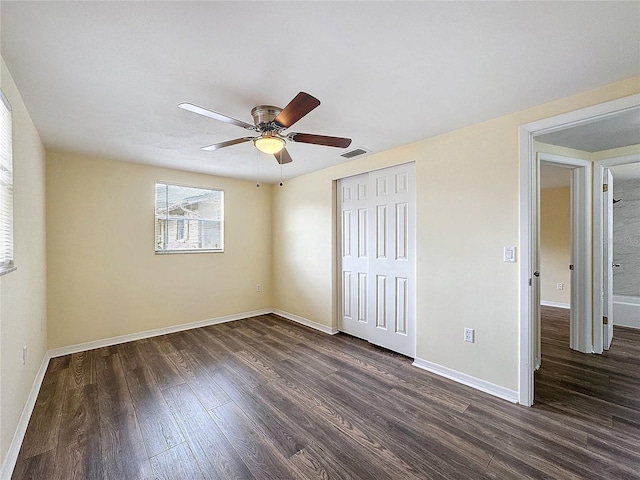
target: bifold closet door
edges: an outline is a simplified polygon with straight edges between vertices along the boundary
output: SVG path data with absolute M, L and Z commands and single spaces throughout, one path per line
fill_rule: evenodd
M 340 223 L 342 300 L 341 330 L 370 342 L 409 356 L 415 357 L 415 211 L 414 164 L 410 163 L 388 168 L 340 180 L 338 191 L 341 219 Z

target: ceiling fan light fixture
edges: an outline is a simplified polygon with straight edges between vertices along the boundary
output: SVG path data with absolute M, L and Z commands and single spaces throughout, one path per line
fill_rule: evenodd
M 285 146 L 285 140 L 275 136 L 262 136 L 254 139 L 254 143 L 257 149 L 264 153 L 269 154 L 273 154 L 277 153 L 282 150 Z

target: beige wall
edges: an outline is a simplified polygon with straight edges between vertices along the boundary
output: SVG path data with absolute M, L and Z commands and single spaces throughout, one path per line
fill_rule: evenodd
M 47 239 L 49 348 L 55 348 L 271 307 L 271 186 L 257 187 L 251 182 L 178 171 L 60 152 L 48 152 L 47 157 Z M 154 250 L 154 181 L 218 188 L 225 190 L 225 253 L 155 255 Z M 262 284 L 262 292 L 256 292 L 256 284 Z
M 540 199 L 540 269 L 543 274 L 540 278 L 541 292 L 541 301 L 562 304 L 569 306 L 571 301 L 570 292 L 570 283 L 571 279 L 569 267 L 571 260 L 571 242 L 570 187 L 563 187 L 542 189 Z M 557 290 L 556 284 L 561 282 L 564 286 L 564 290 Z
M 3 463 L 26 401 L 46 350 L 46 273 L 45 250 L 45 153 L 40 139 L 8 70 L 2 60 L 0 76 L 1 87 L 12 106 L 14 181 L 14 221 L 15 263 L 17 270 L 0 277 L 0 457 Z M 22 365 L 22 349 L 25 345 L 28 353 L 26 365 Z
M 640 154 L 640 144 L 638 145 L 634 145 L 596 152 L 591 154 L 591 160 L 595 161 L 613 158 L 631 155 Z
M 519 341 L 519 289 L 518 264 L 503 263 L 503 246 L 519 245 L 519 168 L 518 127 L 523 124 L 640 92 L 640 76 L 629 80 L 476 125 L 389 151 L 376 154 L 289 181 L 283 189 L 274 189 L 274 305 L 278 308 L 324 325 L 336 325 L 335 264 L 335 234 L 333 216 L 334 200 L 332 180 L 381 167 L 416 160 L 417 213 L 417 357 L 513 390 L 518 389 Z M 463 327 L 476 328 L 476 343 L 470 344 L 463 341 Z

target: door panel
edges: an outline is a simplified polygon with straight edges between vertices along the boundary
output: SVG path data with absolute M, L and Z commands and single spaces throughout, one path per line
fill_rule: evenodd
M 342 192 L 341 213 L 342 222 L 341 245 L 343 302 L 350 302 L 350 310 L 343 306 L 341 330 L 397 352 L 415 357 L 415 219 L 414 164 L 405 164 L 341 180 L 338 191 Z M 357 312 L 357 318 L 346 314 Z M 346 272 L 352 273 L 347 278 Z M 358 292 L 355 296 L 350 292 Z
M 370 173 L 372 184 L 376 186 L 370 208 L 376 212 L 376 231 L 371 233 L 371 241 L 375 243 L 376 256 L 370 259 L 369 266 L 370 276 L 376 279 L 375 291 L 376 295 L 372 300 L 372 311 L 376 311 L 376 322 L 370 333 L 368 341 L 414 358 L 415 353 L 415 213 L 412 208 L 415 203 L 413 164 L 405 164 Z
M 607 323 L 603 324 L 603 346 L 604 350 L 609 350 L 613 337 L 613 327 L 614 323 L 613 312 L 613 210 L 613 175 L 609 169 L 605 169 L 604 176 L 607 187 L 607 191 L 603 192 L 603 298 L 603 317 L 607 317 Z
M 540 171 L 541 165 L 540 156 L 538 153 L 535 164 L 534 179 L 534 186 L 533 190 L 535 197 L 534 201 L 536 206 L 535 211 L 535 218 L 532 227 L 532 238 L 534 238 L 536 247 L 532 249 L 531 261 L 532 271 L 530 280 L 532 288 L 531 292 L 532 298 L 531 309 L 532 307 L 531 317 L 534 323 L 534 370 L 541 368 L 541 311 L 540 304 L 541 300 L 540 283 L 540 255 L 539 246 L 541 245 L 540 232 L 541 217 L 540 192 Z
M 342 279 L 341 286 L 341 298 L 342 304 L 340 329 L 346 333 L 362 338 L 367 338 L 368 314 L 368 236 L 367 229 L 368 215 L 367 174 L 341 180 L 338 188 L 339 202 L 341 214 L 340 233 Z

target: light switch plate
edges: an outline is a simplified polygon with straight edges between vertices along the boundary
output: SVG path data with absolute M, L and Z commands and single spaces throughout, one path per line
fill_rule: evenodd
M 515 245 L 510 247 L 504 247 L 504 262 L 516 263 L 516 249 Z

